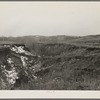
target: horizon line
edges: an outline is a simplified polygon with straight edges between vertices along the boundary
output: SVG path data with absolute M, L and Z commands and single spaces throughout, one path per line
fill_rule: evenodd
M 29 35 L 17 36 L 2 36 L 4 35 L 0 36 L 1 37 L 8 37 L 6 38 L 13 37 L 25 37 L 29 36 L 40 37 L 38 36 L 43 37 L 41 36 L 45 37 L 49 37 L 62 36 L 75 37 L 79 37 L 92 36 L 99 36 L 100 34 L 96 34 L 94 35 L 76 35 L 78 36 L 74 35 L 73 36 L 71 35 Z

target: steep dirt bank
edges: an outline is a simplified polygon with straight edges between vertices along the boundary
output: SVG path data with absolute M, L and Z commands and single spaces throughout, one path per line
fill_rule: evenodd
M 40 68 L 41 66 L 40 56 L 37 56 L 30 53 L 24 45 L 19 45 L 13 44 L 15 45 L 10 45 L 6 44 L 8 45 L 2 45 L 0 49 L 0 82 L 1 86 L 0 88 L 3 89 L 15 89 L 13 88 L 20 86 L 23 82 L 25 85 L 25 83 L 27 84 L 32 78 L 33 80 L 38 78 L 37 77 L 35 74 Z

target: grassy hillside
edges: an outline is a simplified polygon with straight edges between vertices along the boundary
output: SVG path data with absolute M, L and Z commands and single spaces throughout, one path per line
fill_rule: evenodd
M 36 86 L 33 85 L 33 89 L 52 89 L 67 90 L 65 89 L 72 90 L 96 90 L 100 89 L 100 78 L 99 80 L 100 75 L 99 70 L 100 72 L 100 48 L 91 47 L 83 46 L 77 46 L 65 44 L 45 44 L 47 45 L 42 44 L 41 48 L 39 50 L 41 51 L 40 55 L 42 56 L 42 67 L 50 67 L 49 71 L 46 73 L 39 73 L 41 78 L 42 78 L 41 81 L 39 80 L 38 79 L 36 84 L 34 83 Z M 39 85 L 36 85 L 37 84 Z
M 0 41 L 10 41 L 14 42 L 23 43 L 29 48 L 32 53 L 35 53 L 41 56 L 41 67 L 45 69 L 46 67 L 47 69 L 48 70 L 41 71 L 36 73 L 38 77 L 38 79 L 36 80 L 32 80 L 27 84 L 21 84 L 21 86 L 17 87 L 14 88 L 17 89 L 22 89 L 49 90 L 100 90 L 100 47 L 100 36 L 98 35 L 94 36 L 90 36 L 78 37 L 60 36 L 45 37 L 43 36 L 29 36 L 13 38 L 14 37 L 5 38 L 7 37 L 2 37 L 1 36 Z

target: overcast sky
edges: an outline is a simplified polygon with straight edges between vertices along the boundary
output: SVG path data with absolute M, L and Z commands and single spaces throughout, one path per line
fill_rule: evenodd
M 52 35 L 70 35 L 74 36 L 91 35 L 100 34 L 100 2 L 59 2 L 39 2 L 33 1 L 35 2 L 0 2 L 0 36 L 14 36 L 33 35 L 47 35 L 45 36 Z

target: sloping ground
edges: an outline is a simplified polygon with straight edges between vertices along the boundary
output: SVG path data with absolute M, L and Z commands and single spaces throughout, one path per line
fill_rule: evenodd
M 67 44 L 39 44 L 38 47 L 40 51 L 39 51 L 41 58 L 42 56 L 41 63 L 41 67 L 47 70 L 41 71 L 40 71 L 36 73 L 39 78 L 36 80 L 30 83 L 26 86 L 26 85 L 20 87 L 20 89 L 25 89 L 46 90 L 99 90 L 100 88 L 100 78 L 99 80 L 100 74 L 100 48 L 91 47 L 83 46 L 79 46 Z
M 100 47 L 100 35 L 91 35 L 87 36 L 84 36 L 77 39 L 75 39 L 71 41 L 70 40 L 70 45 L 71 43 L 74 44 L 78 45 L 83 46 L 81 45 L 85 46 L 96 47 Z
M 100 36 L 86 36 L 88 37 L 84 37 L 70 38 L 71 39 L 65 38 L 57 39 L 55 40 L 55 36 L 52 40 L 50 37 L 49 41 L 48 38 L 44 37 L 40 39 L 40 37 L 38 37 L 34 40 L 35 37 L 20 37 L 18 41 L 20 40 L 20 43 L 24 43 L 30 50 L 33 54 L 36 54 L 37 57 L 33 60 L 37 60 L 34 62 L 38 62 L 35 64 L 33 64 L 35 68 L 34 68 L 36 72 L 32 74 L 30 70 L 26 71 L 26 69 L 20 68 L 21 65 L 22 67 L 24 63 L 22 63 L 23 58 L 22 56 L 20 60 L 16 55 L 13 55 L 10 51 L 9 56 L 11 55 L 12 59 L 15 63 L 15 60 L 18 67 L 16 67 L 20 72 L 18 79 L 20 76 L 20 79 L 15 81 L 18 83 L 13 85 L 13 89 L 17 89 L 24 90 L 22 89 L 29 90 L 100 90 L 100 48 L 99 44 Z M 0 63 L 5 62 L 7 52 L 4 53 L 1 52 L 0 55 L 2 55 L 0 59 L 2 59 Z M 37 70 L 38 66 L 41 70 Z M 34 78 L 29 78 L 33 75 Z M 5 85 L 4 82 L 1 86 Z M 35 77 L 36 75 L 37 79 L 35 79 L 34 75 Z M 40 58 L 37 56 L 38 55 L 40 55 Z M 25 74 L 27 71 L 28 75 Z M 28 56 L 31 60 L 32 58 Z M 50 41 L 53 41 L 52 44 Z M 13 39 L 14 38 L 10 39 L 13 40 Z M 48 40 L 48 42 L 46 42 L 47 40 Z M 39 43 L 37 42 L 38 40 L 39 42 Z

